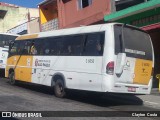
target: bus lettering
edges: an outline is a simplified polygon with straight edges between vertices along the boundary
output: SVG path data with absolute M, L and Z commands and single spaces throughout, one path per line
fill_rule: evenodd
M 94 59 L 86 59 L 86 63 L 94 63 Z

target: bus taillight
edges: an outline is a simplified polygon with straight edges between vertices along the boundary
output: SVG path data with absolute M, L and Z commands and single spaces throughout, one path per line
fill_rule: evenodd
M 114 71 L 114 61 L 112 61 L 108 63 L 106 67 L 106 73 L 110 75 L 113 75 Z

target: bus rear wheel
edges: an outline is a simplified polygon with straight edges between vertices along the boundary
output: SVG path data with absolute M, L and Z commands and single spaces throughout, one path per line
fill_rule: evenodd
M 61 98 L 62 98 L 66 96 L 66 94 L 63 81 L 61 79 L 57 79 L 59 80 L 56 80 L 54 88 L 55 96 Z
M 12 85 L 15 85 L 16 83 L 15 76 L 14 72 L 10 72 L 12 73 L 9 75 L 10 84 Z

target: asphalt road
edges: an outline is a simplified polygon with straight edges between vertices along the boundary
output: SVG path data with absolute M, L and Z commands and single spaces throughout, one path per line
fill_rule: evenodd
M 126 113 L 127 115 L 127 111 L 159 111 L 160 113 L 160 109 L 144 106 L 142 100 L 136 97 L 137 96 L 125 95 L 118 95 L 106 94 L 101 97 L 95 95 L 77 91 L 76 92 L 70 91 L 68 97 L 62 99 L 60 98 L 55 97 L 52 89 L 48 87 L 30 84 L 22 83 L 17 84 L 19 85 L 14 86 L 10 85 L 7 79 L 3 78 L 0 78 L 0 111 L 85 111 L 86 113 L 92 111 L 115 111 L 117 112 L 112 112 L 113 116 L 115 116 L 119 114 Z M 134 117 L 129 118 L 127 117 L 118 117 L 120 116 L 115 117 L 84 117 L 78 116 L 80 117 L 52 117 L 54 118 L 49 117 L 41 118 L 47 120 L 49 119 L 62 120 L 60 119 L 70 120 L 74 119 L 85 120 L 98 120 L 115 119 L 120 120 L 118 119 L 129 120 L 127 119 L 133 120 L 137 119 L 152 120 L 159 120 L 159 118 L 157 117 L 140 117 L 142 118 Z M 29 119 L 27 118 L 17 118 L 20 119 Z M 94 115 L 95 116 L 94 113 L 89 113 Z M 40 118 L 36 118 L 39 120 Z

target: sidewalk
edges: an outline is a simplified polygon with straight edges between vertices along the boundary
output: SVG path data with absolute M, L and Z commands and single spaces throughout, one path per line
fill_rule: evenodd
M 152 88 L 151 95 L 159 95 L 160 96 L 159 88 Z
M 137 97 L 141 99 L 142 101 L 143 99 L 143 104 L 149 106 L 151 106 L 155 108 L 160 109 L 160 93 L 158 89 L 159 88 L 153 88 L 151 94 L 149 95 L 137 95 Z
M 152 89 L 151 94 L 147 95 L 139 95 L 125 94 L 121 94 L 109 93 L 103 96 L 104 98 L 112 100 L 117 102 L 117 98 L 120 102 L 120 104 L 129 104 L 142 105 L 153 108 L 155 108 L 156 111 L 156 108 L 159 112 L 160 108 L 160 91 L 159 93 L 158 88 L 154 89 L 156 88 Z

